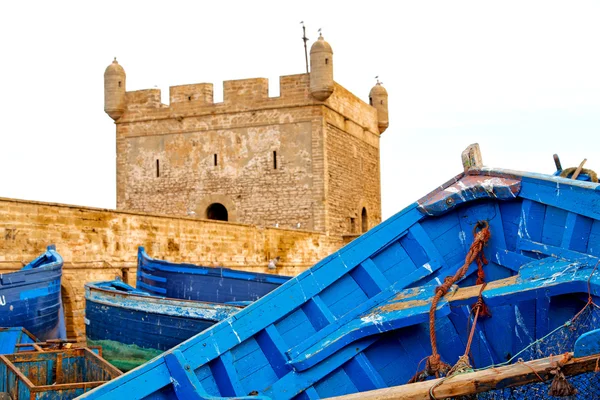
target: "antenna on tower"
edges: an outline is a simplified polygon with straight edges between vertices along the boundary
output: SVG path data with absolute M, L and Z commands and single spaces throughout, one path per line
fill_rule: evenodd
M 304 42 L 305 58 L 306 68 L 306 72 L 308 75 L 309 71 L 308 60 L 307 43 L 308 39 L 306 36 L 306 31 L 304 23 L 304 21 L 299 22 L 302 24 L 303 31 L 303 35 L 302 39 Z

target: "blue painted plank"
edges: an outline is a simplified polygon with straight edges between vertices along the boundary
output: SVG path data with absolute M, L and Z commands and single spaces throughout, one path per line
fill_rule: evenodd
M 520 194 L 523 198 L 545 204 L 582 215 L 596 220 L 600 219 L 600 191 L 598 184 L 590 184 L 584 185 L 566 180 L 556 180 L 546 181 L 524 177 L 522 180 L 522 188 Z
M 256 337 L 257 342 L 277 377 L 280 378 L 291 371 L 291 367 L 287 364 L 287 360 L 284 355 L 288 348 L 288 347 L 282 339 L 274 325 L 269 325 L 265 330 L 259 333 Z
M 577 339 L 575 346 L 574 357 L 582 357 L 594 355 L 600 353 L 600 329 L 596 329 L 586 333 Z
M 336 318 L 321 299 L 319 295 L 316 295 L 313 297 L 303 305 L 302 309 L 313 326 L 316 332 L 317 331 L 334 322 Z
M 173 387 L 178 398 L 180 399 L 199 400 L 203 399 L 199 392 L 201 391 L 201 385 L 194 373 L 191 372 L 191 368 L 180 351 L 176 350 L 165 355 L 165 363 L 173 380 Z
M 505 202 L 497 203 L 500 211 L 504 230 L 504 235 L 506 243 L 506 248 L 510 251 L 515 251 L 519 228 L 519 223 L 521 216 L 522 205 L 520 199 L 513 202 Z
M 555 257 L 567 260 L 578 261 L 583 261 L 589 263 L 594 263 L 598 261 L 598 258 L 587 254 L 569 250 L 559 247 L 539 243 L 529 240 L 521 239 L 519 242 L 519 247 L 523 250 L 544 255 L 545 256 Z
M 379 374 L 374 368 L 369 359 L 365 356 L 364 353 L 360 353 L 343 366 L 344 370 L 357 389 L 361 391 L 373 390 L 383 388 L 387 386 Z
M 584 216 L 570 212 L 569 212 L 566 219 L 566 224 L 560 247 L 584 253 L 587 251 L 593 220 Z
M 221 395 L 225 396 L 234 397 L 242 396 L 246 395 L 242 386 L 237 378 L 236 372 L 233 366 L 233 358 L 229 350 L 221 355 L 221 357 L 214 360 L 210 366 L 218 386 L 221 390 Z
M 365 294 L 370 298 L 381 292 L 381 291 L 390 286 L 390 282 L 388 280 L 380 271 L 371 259 L 367 259 L 349 273 L 351 276 Z

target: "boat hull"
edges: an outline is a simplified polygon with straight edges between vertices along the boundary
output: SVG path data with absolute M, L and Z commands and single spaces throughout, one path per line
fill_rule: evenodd
M 217 267 L 213 268 L 188 264 L 179 264 L 151 258 L 146 253 L 142 246 L 138 250 L 138 264 L 137 287 L 156 295 L 171 298 L 222 303 L 255 301 L 278 287 L 291 278 L 283 276 L 249 272 Z
M 162 298 L 149 295 L 119 281 L 112 281 L 86 285 L 86 300 L 85 319 L 88 344 L 102 346 L 104 358 L 123 371 L 131 369 L 162 353 L 238 311 L 238 307 L 219 305 Z
M 592 300 L 597 303 L 600 295 L 600 272 L 594 275 L 594 266 L 600 259 L 600 185 L 537 174 L 483 169 L 458 176 L 230 318 L 197 335 L 123 377 L 84 396 L 90 399 L 106 399 L 116 396 L 156 399 L 264 396 L 273 399 L 317 399 L 403 384 L 424 367 L 423 361 L 432 353 L 429 328 L 429 309 L 437 286 L 461 269 L 483 221 L 487 223 L 491 237 L 483 251 L 488 262 L 484 267 L 486 287 L 482 295 L 493 316 L 479 319 L 470 350 L 476 367 L 495 365 L 514 358 L 537 358 L 564 350 L 576 335 L 600 325 L 595 307 L 578 314 L 588 302 L 588 286 Z M 471 309 L 483 287 L 476 285 L 478 266 L 471 262 L 465 274 L 439 303 L 435 313 L 438 351 L 443 361 L 453 365 L 465 351 L 473 316 Z M 590 324 L 566 325 L 577 316 Z M 561 337 L 547 336 L 560 331 Z M 536 340 L 544 338 L 544 348 Z
M 7 327 L 22 326 L 41 340 L 64 338 L 65 331 L 61 305 L 61 281 L 63 260 L 51 245 L 46 253 L 26 266 L 21 270 L 14 272 L 0 275 L 0 326 Z

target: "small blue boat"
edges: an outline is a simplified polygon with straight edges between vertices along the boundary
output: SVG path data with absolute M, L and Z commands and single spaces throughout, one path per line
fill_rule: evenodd
M 317 399 L 406 384 L 425 365 L 419 364 L 434 353 L 430 332 L 430 308 L 437 297 L 432 329 L 437 335 L 436 351 L 441 360 L 452 365 L 465 353 L 472 354 L 471 365 L 478 368 L 569 351 L 580 336 L 600 328 L 597 305 L 600 294 L 600 273 L 593 274 L 600 259 L 600 185 L 541 174 L 482 168 L 461 174 L 243 310 L 114 381 L 84 395 L 85 399 L 202 399 L 255 397 L 278 399 Z M 483 301 L 491 315 L 474 320 L 473 307 Z
M 104 358 L 123 371 L 129 370 L 141 364 L 239 311 L 241 307 L 237 306 L 157 297 L 117 280 L 111 281 L 85 284 L 86 309 L 85 316 L 87 343 L 93 346 L 102 346 Z
M 137 287 L 155 295 L 171 298 L 223 303 L 240 302 L 252 302 L 267 294 L 290 279 L 290 277 L 268 274 L 242 271 L 217 267 L 213 268 L 182 263 L 172 263 L 167 261 L 154 259 L 148 256 L 143 247 L 139 247 L 138 256 Z
M 66 332 L 61 307 L 61 282 L 63 259 L 56 251 L 55 246 L 48 246 L 46 252 L 28 264 L 18 271 L 0 275 L 0 326 L 7 327 L 23 327 L 41 340 L 64 338 Z
M 0 328 L 0 354 L 12 354 L 21 351 L 33 351 L 39 349 L 39 346 L 35 346 L 38 340 L 35 336 L 22 327 L 10 327 L 6 328 Z

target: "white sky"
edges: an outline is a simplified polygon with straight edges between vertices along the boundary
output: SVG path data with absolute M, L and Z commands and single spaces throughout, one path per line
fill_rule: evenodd
M 0 196 L 110 208 L 116 205 L 115 132 L 113 122 L 103 111 L 103 71 L 116 55 L 127 72 L 127 90 L 161 87 L 164 101 L 168 102 L 168 86 L 205 82 L 215 84 L 215 102 L 222 98 L 222 80 L 269 77 L 272 90 L 278 91 L 278 76 L 305 72 L 301 25 L 304 20 L 311 46 L 319 27 L 334 50 L 335 80 L 366 101 L 378 74 L 389 94 L 390 127 L 381 137 L 381 156 L 383 217 L 387 218 L 461 171 L 460 153 L 469 143 L 480 142 L 486 166 L 554 173 L 552 154 L 558 152 L 564 167 L 575 166 L 588 157 L 587 167 L 600 171 L 600 2 L 572 1 L 414 1 L 410 2 L 300 1 L 219 1 L 104 1 L 98 2 L 30 1 L 5 1 L 0 4 L 0 34 L 3 42 L 0 63 Z

